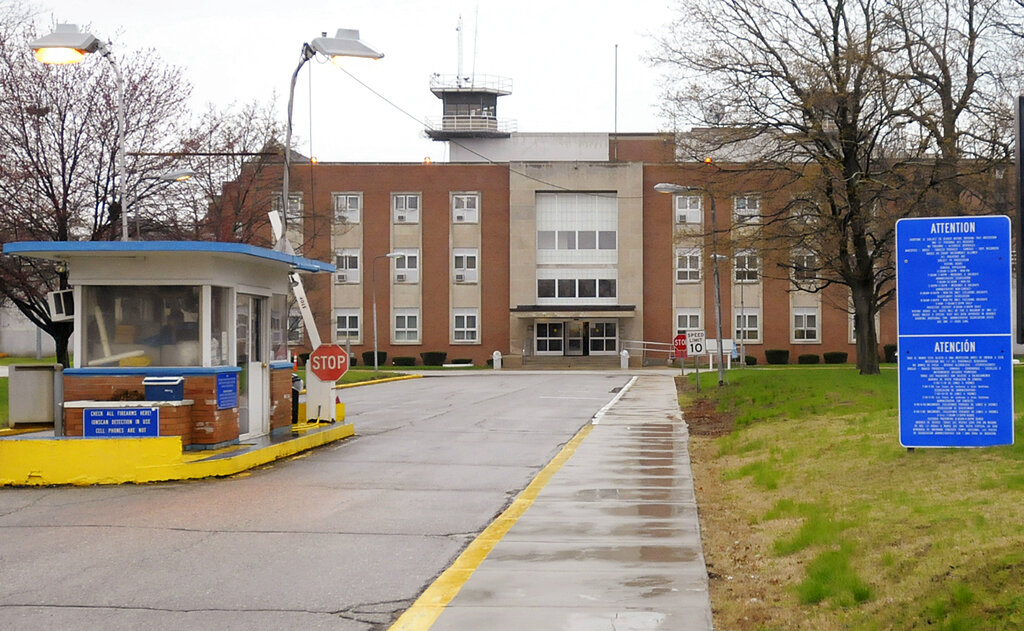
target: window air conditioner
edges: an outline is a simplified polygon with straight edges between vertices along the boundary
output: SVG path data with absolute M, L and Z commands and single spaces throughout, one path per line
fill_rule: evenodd
M 398 214 L 400 215 L 396 215 L 396 222 L 406 222 L 406 215 L 402 214 Z
M 336 274 L 336 283 L 347 283 L 348 281 L 347 273 L 343 272 L 340 272 Z
M 399 283 L 403 283 L 406 282 L 407 276 L 403 273 L 399 273 L 395 275 L 395 282 Z
M 455 221 L 458 222 L 465 222 L 465 216 L 463 215 L 456 215 L 455 217 Z
M 73 290 L 69 289 L 47 293 L 47 302 L 52 322 L 57 322 L 70 321 L 74 319 L 74 309 Z
M 463 273 L 459 273 L 455 274 L 455 282 L 458 283 L 462 283 L 466 281 L 466 275 Z

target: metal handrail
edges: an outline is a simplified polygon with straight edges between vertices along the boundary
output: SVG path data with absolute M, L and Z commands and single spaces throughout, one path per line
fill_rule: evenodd
M 512 90 L 512 78 L 493 75 L 476 75 L 468 76 L 433 74 L 430 79 L 430 89 L 457 89 L 470 90 L 475 89 L 497 91 L 510 94 Z
M 650 365 L 649 362 L 674 358 L 675 351 L 673 343 L 654 342 L 639 340 L 622 340 L 621 343 L 623 348 L 631 353 L 638 350 L 641 355 L 641 365 Z
M 468 132 L 483 131 L 506 133 L 512 133 L 516 131 L 517 127 L 516 121 L 501 119 L 494 116 L 478 115 L 447 115 L 440 117 L 431 117 L 426 119 L 427 127 L 433 131 L 464 131 Z

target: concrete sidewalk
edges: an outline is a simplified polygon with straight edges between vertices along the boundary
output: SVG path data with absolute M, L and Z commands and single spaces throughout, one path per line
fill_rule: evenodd
M 491 631 L 534 629 L 569 631 L 712 630 L 711 608 L 688 451 L 688 431 L 681 418 L 672 376 L 643 375 L 637 378 L 619 400 L 596 419 L 594 426 L 525 512 L 473 572 L 430 629 L 434 631 L 462 631 L 481 628 Z

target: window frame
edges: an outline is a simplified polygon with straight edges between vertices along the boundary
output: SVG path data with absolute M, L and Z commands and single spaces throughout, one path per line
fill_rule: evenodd
M 419 264 L 420 252 L 419 248 L 396 248 L 393 251 L 404 255 L 393 260 L 393 277 L 392 279 L 395 284 L 414 284 L 419 283 L 420 277 L 420 268 Z M 399 274 L 403 274 L 405 278 L 401 282 L 398 278 Z M 415 265 L 409 266 L 410 260 L 414 261 Z
M 349 341 L 357 344 L 361 342 L 361 317 L 358 308 L 341 307 L 334 309 L 334 338 L 336 342 L 340 342 Z M 347 321 L 344 329 L 339 324 L 339 318 L 343 317 L 347 319 L 355 318 L 355 333 L 351 334 L 351 320 Z M 346 333 L 342 333 L 343 329 Z
M 335 223 L 340 224 L 347 225 L 360 224 L 361 218 L 363 203 L 363 192 L 336 192 L 332 194 L 332 206 L 334 215 Z M 355 199 L 357 207 L 353 211 L 349 206 L 352 199 Z M 346 208 L 339 210 L 339 201 L 344 199 Z
M 420 344 L 421 331 L 420 308 L 395 308 L 393 312 L 392 321 L 392 343 L 397 344 Z M 409 327 L 409 318 L 414 318 L 414 322 L 413 326 Z M 402 326 L 399 325 L 399 318 L 402 318 Z
M 759 343 L 761 339 L 761 309 L 757 307 L 733 308 L 734 317 L 733 319 L 734 325 L 734 340 L 739 341 L 742 337 L 743 343 Z M 749 331 L 753 331 L 753 335 L 741 334 L 741 329 L 745 332 Z M 753 327 L 750 326 L 750 318 L 754 318 L 755 323 Z M 743 318 L 743 325 L 741 328 L 740 319 Z
M 479 282 L 479 250 L 476 248 L 454 248 L 452 253 L 453 269 L 453 281 L 457 284 L 473 284 Z M 460 273 L 463 277 L 463 280 L 457 280 Z M 463 259 L 461 267 L 459 264 L 459 258 Z M 467 265 L 472 259 L 472 266 Z
M 410 224 L 419 224 L 422 210 L 422 194 L 417 192 L 391 193 L 392 222 L 397 225 Z M 413 199 L 416 199 L 416 209 L 410 210 L 408 201 Z M 403 213 L 404 219 L 399 221 L 399 213 Z M 399 209 L 399 200 L 402 200 L 402 204 L 403 208 Z
M 335 284 L 359 284 L 361 281 L 361 252 L 359 248 L 336 248 L 334 252 L 336 269 L 335 278 Z M 341 282 L 337 280 L 339 273 L 345 273 L 347 279 Z M 349 265 L 354 257 L 357 266 L 353 269 Z M 343 266 L 341 259 L 346 259 Z
M 452 223 L 457 224 L 474 224 L 479 223 L 481 196 L 479 192 L 460 192 L 451 194 Z M 460 209 L 456 207 L 461 199 L 462 202 L 473 200 L 473 208 L 464 207 Z M 457 213 L 461 213 L 462 219 L 457 219 L 461 215 Z
M 701 253 L 699 248 L 677 248 L 675 252 L 676 263 L 675 268 L 675 281 L 677 284 L 698 283 L 702 280 L 702 260 Z M 695 269 L 690 265 L 696 261 L 696 267 Z M 680 265 L 686 259 L 687 266 Z
M 676 334 L 684 334 L 688 331 L 693 330 L 703 330 L 703 316 L 701 308 L 697 307 L 687 307 L 685 308 L 677 308 L 675 320 Z M 687 327 L 680 327 L 680 318 L 687 317 Z M 691 318 L 696 318 L 696 325 L 692 325 Z
M 734 225 L 740 226 L 747 225 L 757 225 L 761 223 L 761 199 L 760 195 L 751 193 L 751 194 L 739 195 L 733 196 L 733 215 Z
M 821 344 L 821 324 L 820 309 L 817 307 L 793 307 L 790 318 L 790 325 L 791 341 L 796 344 Z M 813 323 L 810 325 L 807 324 L 807 318 L 813 318 Z M 809 331 L 813 333 L 814 337 L 806 337 Z
M 681 225 L 701 225 L 703 221 L 703 196 L 696 193 L 678 193 L 673 196 L 673 206 L 675 217 L 675 223 Z M 696 208 L 690 207 L 684 208 L 680 208 L 682 200 L 687 200 L 688 203 L 696 199 Z
M 733 259 L 733 279 L 735 283 L 750 284 L 758 283 L 760 279 L 761 258 L 758 252 L 754 250 L 740 250 L 735 253 Z M 751 260 L 755 261 L 752 268 L 750 264 Z
M 480 344 L 479 326 L 480 322 L 479 317 L 479 309 L 475 308 L 460 308 L 453 310 L 452 319 L 453 328 L 452 333 L 452 344 Z M 460 332 L 464 335 L 463 339 L 459 339 Z M 459 325 L 460 317 L 462 320 L 462 326 Z M 472 320 L 472 327 L 469 321 L 470 317 Z

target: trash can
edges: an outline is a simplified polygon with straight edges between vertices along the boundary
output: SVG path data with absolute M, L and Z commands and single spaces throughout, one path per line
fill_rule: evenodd
M 146 399 L 150 401 L 181 401 L 184 397 L 184 377 L 176 376 L 178 377 L 147 377 L 143 379 Z

